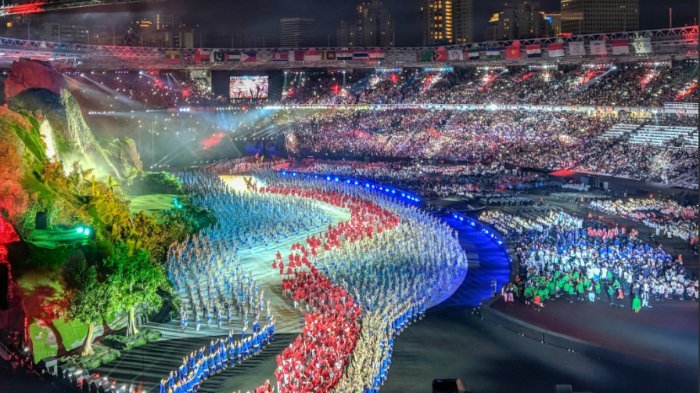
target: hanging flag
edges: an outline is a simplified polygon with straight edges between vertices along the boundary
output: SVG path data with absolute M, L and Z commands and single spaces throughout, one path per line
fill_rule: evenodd
M 240 62 L 241 60 L 241 52 L 239 51 L 229 51 L 225 53 L 224 58 L 226 63 Z
M 433 60 L 433 52 L 431 51 L 426 51 L 418 53 L 418 60 L 422 62 L 429 62 Z
M 591 55 L 603 55 L 601 56 L 607 55 L 607 49 L 605 41 L 601 40 L 594 40 L 589 42 L 590 51 Z
M 628 54 L 630 53 L 629 48 L 629 40 L 625 39 L 621 39 L 619 40 L 615 40 L 611 41 L 612 54 L 615 55 L 621 55 Z
M 585 42 L 579 41 L 575 41 L 573 42 L 569 42 L 569 54 L 572 56 L 585 56 L 586 54 L 584 43 Z
M 197 49 L 195 56 L 195 62 L 201 64 L 208 63 L 211 61 L 212 53 L 210 50 L 201 49 Z
M 304 52 L 304 61 L 307 62 L 320 61 L 322 56 L 321 52 L 313 48 Z
M 373 60 L 381 60 L 385 59 L 386 55 L 386 54 L 383 50 L 379 49 L 373 49 L 369 51 L 369 58 Z
M 340 60 L 345 61 L 354 59 L 353 58 L 353 54 L 351 51 L 347 50 L 336 51 L 336 60 Z
M 271 61 L 278 62 L 288 62 L 289 60 L 290 52 L 288 51 L 273 51 L 271 55 Z
M 472 48 L 468 49 L 468 59 L 471 60 L 478 60 L 480 57 L 480 53 L 478 48 Z
M 369 52 L 367 51 L 353 51 L 353 60 L 368 60 L 369 58 Z
M 164 55 L 165 58 L 171 61 L 179 61 L 180 59 L 181 54 L 179 50 L 165 50 Z
M 257 62 L 257 57 L 256 59 L 257 53 L 254 51 L 243 51 L 241 55 L 241 62 L 246 63 Z
M 322 52 L 322 56 L 323 60 L 334 61 L 335 61 L 337 57 L 336 55 L 336 51 L 328 51 L 328 50 Z
M 432 60 L 436 62 L 447 62 L 449 59 L 449 52 L 443 47 L 438 47 L 433 53 Z
M 500 52 L 500 48 L 496 47 L 491 47 L 493 48 L 487 48 L 487 57 L 490 59 L 495 59 L 500 58 L 501 53 Z
M 565 55 L 564 50 L 564 44 L 562 43 L 549 43 L 547 47 L 549 57 L 562 57 Z
M 638 38 L 633 41 L 633 46 L 636 54 L 647 54 L 652 53 L 652 49 L 651 40 L 649 37 L 641 37 L 643 38 Z
M 297 62 L 301 62 L 304 61 L 304 57 L 305 53 L 304 51 L 297 50 L 295 51 L 289 51 L 289 61 Z
M 224 52 L 220 50 L 214 50 L 213 53 L 213 61 L 216 63 L 223 63 L 224 61 Z
M 541 57 L 542 53 L 541 45 L 539 44 L 530 44 L 532 45 L 527 45 L 525 46 L 526 52 L 528 58 L 539 57 Z
M 464 52 L 461 50 L 449 50 L 448 53 L 449 61 L 464 61 Z
M 511 46 L 507 46 L 505 52 L 507 60 L 508 59 L 517 59 L 521 57 L 521 55 L 520 46 L 512 45 Z

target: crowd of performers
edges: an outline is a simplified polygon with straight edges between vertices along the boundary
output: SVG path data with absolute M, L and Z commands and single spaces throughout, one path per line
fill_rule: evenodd
M 644 307 L 650 307 L 650 299 L 698 299 L 698 280 L 690 277 L 679 258 L 674 258 L 660 247 L 653 247 L 639 239 L 635 230 L 628 231 L 623 227 L 608 228 L 598 222 L 585 220 L 562 212 L 551 211 L 547 214 L 531 217 L 514 216 L 500 211 L 486 211 L 480 216 L 480 220 L 490 223 L 507 236 L 516 249 L 524 275 L 506 287 L 505 299 L 511 299 L 511 294 L 521 296 L 526 302 L 541 306 L 550 299 L 563 298 L 571 302 L 605 299 L 612 305 L 624 307 L 628 303 L 636 313 Z
M 682 205 L 675 201 L 652 197 L 646 198 L 635 198 L 612 200 L 604 200 L 594 201 L 589 204 L 590 208 L 642 223 L 646 226 L 654 229 L 656 236 L 675 237 L 688 241 L 691 247 L 696 247 L 698 242 L 698 207 Z
M 193 197 L 193 203 L 208 210 L 218 218 L 216 225 L 186 239 L 181 243 L 171 246 L 167 261 L 169 278 L 182 300 L 181 319 L 181 330 L 194 329 L 199 331 L 202 324 L 230 330 L 227 337 L 213 340 L 208 347 L 204 347 L 184 357 L 181 366 L 160 382 L 160 393 L 184 393 L 196 391 L 204 380 L 228 367 L 233 367 L 259 352 L 274 338 L 275 322 L 269 303 L 250 272 L 243 272 L 237 252 L 242 248 L 249 248 L 273 242 L 276 237 L 274 231 L 291 232 L 311 229 L 324 223 L 325 213 L 304 219 L 301 213 L 305 210 L 315 214 L 316 207 L 305 201 L 273 195 L 262 195 L 254 197 L 233 192 L 216 176 L 198 173 L 185 173 L 180 175 L 187 190 Z M 269 220 L 269 230 L 263 232 L 262 238 L 252 235 L 258 228 L 245 220 Z M 239 336 L 231 327 L 242 317 L 243 323 Z M 282 219 L 272 220 L 271 214 L 278 214 Z M 190 315 L 194 318 L 190 327 Z
M 195 329 L 204 323 L 230 329 L 230 313 L 245 320 L 239 336 L 232 329 L 228 335 L 184 357 L 181 366 L 161 381 L 161 392 L 176 393 L 196 391 L 205 379 L 239 363 L 258 352 L 272 339 L 275 327 L 269 306 L 250 274 L 244 273 L 236 255 L 247 237 L 246 231 L 278 232 L 291 234 L 308 233 L 308 237 L 292 246 L 288 253 L 277 252 L 271 266 L 281 274 L 283 294 L 306 316 L 303 332 L 277 358 L 276 381 L 258 386 L 255 393 L 286 392 L 377 392 L 389 374 L 394 338 L 409 325 L 423 316 L 426 309 L 449 296 L 466 274 L 467 260 L 457 241 L 455 232 L 435 217 L 360 187 L 264 172 L 256 175 L 265 186 L 259 189 L 250 183 L 253 193 L 234 193 L 213 175 L 188 173 L 181 176 L 196 205 L 209 209 L 218 219 L 216 227 L 202 232 L 171 248 L 168 260 L 169 276 L 183 299 L 182 329 Z M 350 219 L 333 225 L 327 222 L 324 232 L 313 231 L 318 222 L 304 216 L 329 216 L 316 211 L 323 204 L 350 211 Z M 253 219 L 268 223 L 273 229 L 258 228 L 240 221 Z M 258 244 L 272 244 L 277 237 L 272 235 Z M 193 327 L 187 317 L 190 311 L 196 320 Z M 246 321 L 249 317 L 254 321 L 250 333 Z M 287 217 L 297 225 L 283 223 Z
M 273 245 L 291 236 L 301 233 L 318 231 L 330 224 L 331 219 L 318 204 L 306 200 L 275 195 L 250 194 L 236 191 L 224 185 L 221 179 L 213 175 L 187 173 L 182 175 L 183 185 L 188 192 L 194 193 L 193 204 L 206 207 L 216 215 L 217 223 L 211 227 L 203 229 L 200 236 L 228 239 L 236 241 L 241 248 L 250 248 Z
M 168 377 L 161 380 L 159 387 L 159 393 L 188 393 L 197 391 L 203 382 L 209 377 L 220 373 L 227 368 L 236 366 L 258 353 L 273 340 L 275 330 L 274 317 L 270 316 L 264 326 L 254 325 L 252 331 L 248 336 L 244 330 L 239 338 L 231 330 L 226 338 L 212 340 L 208 347 L 203 347 L 184 357 L 182 363 L 177 370 L 171 371 Z
M 295 306 L 306 312 L 306 324 L 301 336 L 277 358 L 278 366 L 276 374 L 279 393 L 291 392 L 334 391 L 377 392 L 388 375 L 394 337 L 424 314 L 426 308 L 450 294 L 466 273 L 466 259 L 450 229 L 436 219 L 415 209 L 394 202 L 359 188 L 306 179 L 300 179 L 267 173 L 257 175 L 269 186 L 257 191 L 311 199 L 350 210 L 352 219 L 329 227 L 322 235 L 310 237 L 292 247 L 292 251 L 285 259 L 279 252 L 272 266 L 283 276 L 283 292 L 292 298 Z

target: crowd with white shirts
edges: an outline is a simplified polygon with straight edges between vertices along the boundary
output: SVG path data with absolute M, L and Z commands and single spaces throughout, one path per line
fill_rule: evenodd
M 640 222 L 654 230 L 657 237 L 661 236 L 669 238 L 675 237 L 685 240 L 693 247 L 697 246 L 698 240 L 698 213 L 699 209 L 697 205 L 683 205 L 671 199 L 649 197 L 647 198 L 631 198 L 612 200 L 594 201 L 589 204 L 590 208 L 596 210 Z
M 488 211 L 481 214 L 479 219 L 492 225 L 507 236 L 518 256 L 523 273 L 515 284 L 525 301 L 542 307 L 545 301 L 564 298 L 572 302 L 576 300 L 593 302 L 606 297 L 610 304 L 625 306 L 625 299 L 629 299 L 634 312 L 651 305 L 649 299 L 698 299 L 698 282 L 684 267 L 681 260 L 671 256 L 660 246 L 651 246 L 638 238 L 635 230 L 628 231 L 623 227 L 607 227 L 600 223 L 585 220 L 563 212 L 556 212 L 522 217 L 497 211 Z

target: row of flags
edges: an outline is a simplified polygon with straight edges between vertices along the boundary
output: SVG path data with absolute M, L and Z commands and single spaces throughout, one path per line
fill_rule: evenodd
M 310 49 L 306 50 L 282 50 L 272 51 L 269 60 L 275 62 L 307 62 L 330 61 L 372 61 L 383 60 L 386 56 L 386 52 L 380 49 L 362 50 L 325 50 Z M 164 51 L 164 57 L 173 61 L 185 61 L 190 60 L 197 64 L 220 63 L 246 63 L 257 62 L 258 58 L 256 51 L 234 50 L 221 50 L 199 49 L 194 52 L 194 55 L 189 55 L 179 50 L 174 49 Z
M 425 62 L 445 62 L 479 60 L 484 56 L 488 59 L 500 59 L 504 53 L 506 59 L 529 58 L 542 57 L 545 49 L 549 58 L 566 57 L 567 49 L 570 56 L 600 55 L 608 55 L 608 42 L 601 40 L 588 41 L 588 54 L 586 48 L 586 43 L 582 41 L 575 41 L 567 43 L 551 43 L 544 47 L 540 44 L 520 45 L 514 45 L 506 46 L 504 51 L 499 47 L 461 49 L 448 49 L 441 47 L 434 50 L 425 51 L 418 54 L 418 60 Z M 625 55 L 631 53 L 630 48 L 634 50 L 634 54 L 648 54 L 653 52 L 650 38 L 641 38 L 631 42 L 627 39 L 622 39 L 609 41 L 610 53 L 614 55 Z
M 545 50 L 548 57 L 553 58 L 566 56 L 567 52 L 570 56 L 601 55 L 607 55 L 610 48 L 611 55 L 625 55 L 631 53 L 630 48 L 637 54 L 648 54 L 653 52 L 650 38 L 640 38 L 631 42 L 627 39 L 612 40 L 608 42 L 601 40 L 588 41 L 588 52 L 584 41 L 574 41 L 567 43 L 549 43 L 544 48 L 541 44 L 517 45 L 506 46 L 504 51 L 499 47 L 459 49 L 447 49 L 443 47 L 418 53 L 418 60 L 425 62 L 447 62 L 480 60 L 483 56 L 488 59 L 500 59 L 504 53 L 506 59 L 542 57 Z M 360 50 L 343 49 L 339 50 L 325 50 L 310 49 L 306 50 L 272 50 L 268 61 L 279 62 L 357 61 L 378 61 L 386 58 L 386 52 L 380 49 Z M 164 57 L 173 61 L 190 61 L 198 64 L 219 63 L 249 63 L 258 61 L 258 55 L 257 51 L 234 50 L 198 49 L 193 53 L 174 49 L 164 51 Z
M 351 61 L 384 60 L 387 53 L 380 49 L 362 50 L 324 50 L 310 49 L 308 50 L 273 51 L 271 55 L 271 61 L 284 62 L 297 62 L 336 61 Z

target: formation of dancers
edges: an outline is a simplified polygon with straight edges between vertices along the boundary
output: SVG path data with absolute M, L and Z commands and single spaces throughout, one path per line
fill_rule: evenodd
M 394 338 L 410 324 L 423 316 L 426 308 L 446 297 L 454 290 L 466 273 L 467 260 L 456 239 L 453 230 L 437 219 L 413 207 L 407 206 L 361 188 L 318 180 L 289 178 L 270 173 L 258 173 L 268 186 L 258 192 L 294 195 L 349 209 L 351 213 L 351 220 L 331 227 L 320 237 L 311 236 L 303 243 L 295 244 L 286 259 L 279 253 L 272 265 L 283 275 L 283 292 L 292 298 L 298 307 L 310 312 L 304 334 L 278 358 L 277 380 L 279 392 L 335 391 L 340 392 L 377 392 L 388 375 Z M 334 364 L 325 359 L 326 367 L 308 354 L 314 353 L 316 347 L 324 349 L 326 358 L 335 359 Z M 346 332 L 338 344 L 328 333 L 335 329 Z M 359 328 L 355 319 L 342 319 L 356 314 L 359 307 L 361 315 Z
M 216 224 L 201 231 L 199 235 L 233 240 L 242 248 L 253 248 L 273 245 L 294 235 L 321 230 L 331 222 L 329 215 L 316 203 L 312 201 L 269 194 L 254 194 L 236 191 L 229 187 L 217 176 L 208 174 L 191 172 L 181 174 L 184 189 L 193 195 L 193 204 L 205 207 L 214 214 L 217 220 Z
M 160 381 L 159 393 L 190 393 L 198 390 L 202 382 L 211 376 L 218 374 L 227 368 L 237 366 L 250 357 L 258 353 L 273 340 L 275 330 L 274 317 L 270 317 L 265 325 L 261 327 L 254 328 L 251 334 L 247 335 L 243 331 L 239 340 L 234 337 L 234 332 L 230 331 L 226 338 L 212 340 L 208 347 L 203 347 L 184 357 L 182 363 L 177 369 L 170 372 L 169 376 Z
M 294 244 L 287 253 L 278 252 L 271 264 L 281 274 L 283 294 L 306 316 L 303 332 L 276 358 L 275 383 L 266 382 L 255 389 L 255 393 L 319 392 L 378 392 L 388 375 L 394 340 L 406 327 L 423 316 L 426 309 L 450 295 L 466 274 L 467 260 L 456 239 L 455 232 L 439 220 L 415 208 L 362 188 L 319 180 L 284 177 L 270 171 L 255 174 L 266 186 L 258 189 L 250 183 L 251 192 L 233 192 L 214 175 L 187 172 L 181 176 L 195 203 L 210 210 L 219 219 L 216 225 L 171 248 L 168 260 L 169 276 L 183 299 L 181 329 L 197 329 L 202 323 L 230 329 L 233 316 L 244 319 L 240 339 L 233 332 L 184 357 L 181 366 L 161 381 L 161 393 L 184 393 L 196 391 L 205 379 L 239 363 L 263 349 L 274 334 L 274 319 L 262 291 L 240 263 L 237 253 L 242 249 L 269 245 L 291 236 L 307 233 L 307 238 Z M 351 219 L 332 225 L 328 213 L 318 211 L 323 204 L 349 211 Z M 254 320 L 250 334 L 246 320 Z M 318 227 L 326 229 L 319 234 Z
M 207 378 L 242 362 L 261 351 L 273 339 L 275 331 L 275 321 L 271 311 L 270 302 L 254 280 L 251 272 L 244 272 L 238 254 L 242 243 L 249 247 L 258 245 L 259 236 L 254 234 L 256 228 L 246 221 L 256 214 L 264 220 L 266 214 L 280 213 L 283 203 L 281 198 L 268 196 L 257 199 L 232 192 L 217 176 L 194 173 L 184 173 L 181 177 L 195 204 L 208 210 L 218 218 L 216 225 L 186 239 L 181 243 L 172 245 L 168 253 L 168 275 L 182 301 L 180 313 L 182 330 L 193 329 L 199 331 L 202 325 L 229 330 L 228 336 L 211 341 L 210 345 L 185 356 L 180 366 L 160 382 L 160 393 L 187 393 L 196 391 Z M 295 218 L 288 215 L 292 224 L 277 226 L 276 230 L 287 231 L 296 226 L 304 226 L 299 214 Z M 239 337 L 231 327 L 241 318 L 243 323 Z M 296 209 L 313 208 L 301 200 Z M 267 199 L 268 210 L 261 209 L 262 203 L 259 199 Z M 306 225 L 312 228 L 314 220 L 308 219 Z M 262 243 L 273 240 L 263 238 Z M 190 315 L 193 319 L 190 327 Z

